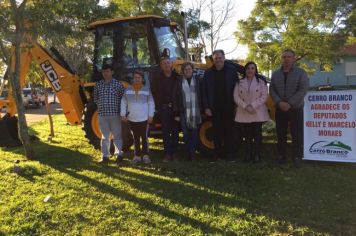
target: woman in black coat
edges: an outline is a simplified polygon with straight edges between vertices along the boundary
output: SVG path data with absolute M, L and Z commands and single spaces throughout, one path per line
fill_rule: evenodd
M 183 131 L 185 144 L 188 152 L 188 159 L 191 160 L 195 159 L 195 152 L 197 151 L 198 141 L 198 132 L 199 126 L 201 122 L 201 112 L 202 108 L 201 104 L 200 87 L 200 78 L 193 73 L 194 67 L 193 63 L 186 62 L 182 64 L 181 70 L 183 75 L 177 79 L 175 86 L 174 93 L 174 99 L 173 106 L 175 114 L 175 119 L 181 121 L 181 126 Z

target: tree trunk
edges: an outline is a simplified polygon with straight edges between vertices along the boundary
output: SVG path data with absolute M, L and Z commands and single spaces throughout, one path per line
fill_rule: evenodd
M 54 132 L 53 121 L 51 113 L 49 104 L 48 99 L 48 90 L 46 88 L 45 83 L 45 79 L 43 76 L 43 83 L 45 90 L 44 89 L 45 93 L 44 91 L 45 97 L 45 105 L 49 120 L 50 128 L 50 134 L 48 138 L 49 141 L 52 141 L 52 139 L 54 136 Z
M 21 67 L 20 59 L 21 43 L 23 35 L 23 19 L 22 15 L 24 8 L 25 1 L 22 2 L 21 6 L 17 9 L 16 2 L 12 0 L 11 2 L 14 16 L 15 16 L 16 26 L 15 51 L 15 70 L 11 71 L 10 78 L 10 82 L 12 89 L 12 95 L 15 101 L 18 115 L 18 132 L 21 143 L 22 142 L 25 152 L 26 158 L 31 160 L 35 158 L 35 153 L 31 145 L 30 138 L 28 131 L 28 128 L 25 116 L 25 110 L 23 105 L 22 94 L 22 90 L 19 82 Z

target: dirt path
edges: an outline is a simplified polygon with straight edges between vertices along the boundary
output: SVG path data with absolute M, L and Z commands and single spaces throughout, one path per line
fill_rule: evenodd
M 41 121 L 47 118 L 49 118 L 48 117 L 45 106 L 41 106 L 40 108 L 31 108 L 26 110 L 26 118 L 28 125 Z M 51 115 L 52 114 L 58 114 L 62 113 L 62 109 L 59 103 L 52 103 L 54 104 L 50 104 Z
M 49 118 L 48 117 L 45 106 L 41 106 L 40 108 L 30 108 L 26 109 L 26 112 L 25 112 L 27 124 L 30 125 L 34 123 L 39 122 L 47 118 Z M 62 109 L 59 103 L 51 103 L 50 106 L 51 114 L 58 114 L 62 113 Z M 2 115 L 4 115 L 3 112 Z

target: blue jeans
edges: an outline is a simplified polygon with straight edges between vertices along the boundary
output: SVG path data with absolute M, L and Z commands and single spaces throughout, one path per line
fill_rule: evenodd
M 164 154 L 167 155 L 171 155 L 175 154 L 177 149 L 178 143 L 178 122 L 174 120 L 174 118 L 173 109 L 170 107 L 166 107 L 159 110 L 159 115 L 162 127 L 163 138 L 164 150 Z
M 115 155 L 121 155 L 122 153 L 122 141 L 121 122 L 121 118 L 118 114 L 117 116 L 99 116 L 99 126 L 102 134 L 101 143 L 101 148 L 102 154 L 104 158 L 108 158 L 110 155 L 110 135 L 112 135 L 113 141 L 113 143 L 115 147 Z
M 195 152 L 196 150 L 197 152 L 198 138 L 198 128 L 188 128 L 186 122 L 185 118 L 184 116 L 180 116 L 182 130 L 183 132 L 185 145 L 187 150 L 190 154 Z

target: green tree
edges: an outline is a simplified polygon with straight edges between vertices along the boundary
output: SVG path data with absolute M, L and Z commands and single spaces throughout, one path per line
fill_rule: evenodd
M 11 7 L 10 16 L 9 18 L 14 22 L 15 28 L 15 35 L 13 43 L 14 47 L 15 61 L 9 62 L 14 64 L 13 70 L 9 70 L 10 82 L 12 88 L 11 92 L 15 102 L 18 114 L 18 128 L 19 137 L 23 145 L 25 152 L 25 156 L 29 159 L 34 159 L 35 155 L 34 151 L 31 145 L 25 114 L 22 98 L 22 90 L 20 87 L 20 82 L 19 80 L 21 72 L 20 56 L 21 44 L 23 41 L 23 37 L 25 29 L 23 22 L 24 22 L 25 8 L 27 1 L 25 0 L 20 4 L 18 6 L 15 0 L 11 0 L 9 7 Z
M 12 93 L 16 106 L 18 114 L 19 134 L 20 139 L 25 149 L 25 153 L 28 159 L 34 159 L 34 152 L 30 144 L 22 99 L 19 77 L 21 73 L 20 55 L 21 45 L 26 42 L 25 34 L 39 35 L 40 42 L 46 47 L 53 45 L 59 46 L 58 49 L 73 61 L 68 63 L 80 68 L 81 62 L 86 61 L 91 54 L 92 50 L 91 34 L 86 29 L 86 25 L 90 22 L 97 19 L 107 18 L 108 14 L 114 13 L 114 7 L 110 6 L 105 8 L 98 5 L 98 1 L 94 0 L 90 0 L 68 1 L 70 0 L 58 1 L 51 0 L 45 1 L 41 0 L 23 1 L 20 3 L 14 0 L 10 1 L 0 1 L 0 19 L 8 24 L 0 24 L 0 54 L 2 62 L 10 63 L 10 48 L 13 46 L 15 55 L 13 63 L 15 65 L 13 70 L 9 73 L 9 81 L 12 89 Z M 31 74 L 37 74 L 33 70 Z M 38 78 L 38 75 L 32 78 Z
M 117 12 L 116 13 L 120 16 L 134 16 L 147 14 L 151 14 L 170 18 L 175 20 L 180 19 L 181 0 L 134 0 L 130 1 L 120 0 L 109 0 L 109 3 L 116 5 Z
M 346 41 L 355 26 L 350 24 L 353 22 L 350 17 L 355 15 L 355 8 L 354 1 L 350 0 L 292 0 L 282 0 L 278 1 L 274 0 L 258 0 L 249 18 L 238 22 L 238 31 L 234 34 L 241 43 L 248 45 L 250 51 L 247 59 L 257 61 L 261 70 L 268 71 L 277 67 L 280 63 L 280 57 L 281 51 L 285 48 L 290 48 L 295 50 L 300 60 L 304 57 L 305 61 L 312 61 L 319 64 L 330 64 Z M 309 66 L 301 62 L 302 66 L 306 68 Z
M 198 61 L 201 61 L 201 54 L 204 52 L 205 55 L 208 55 L 207 51 L 206 40 L 207 42 L 206 36 L 211 27 L 209 23 L 208 22 L 201 19 L 201 9 L 197 8 L 198 9 L 190 9 L 186 12 L 187 26 L 189 45 L 191 45 L 191 50 L 192 52 L 195 56 Z
M 117 9 L 115 5 L 111 4 L 107 6 L 100 6 L 97 0 L 81 0 L 75 1 L 65 0 L 61 1 L 51 0 L 33 0 L 27 2 L 24 12 L 24 16 L 30 24 L 29 29 L 31 33 L 39 36 L 38 41 L 46 48 L 55 47 L 60 53 L 77 72 L 81 78 L 87 77 L 90 72 L 88 63 L 92 57 L 93 53 L 93 34 L 86 29 L 87 25 L 93 21 L 110 18 L 114 16 Z M 0 25 L 0 54 L 2 61 L 6 62 L 9 56 L 9 49 L 14 38 L 13 23 L 10 18 L 9 7 L 5 1 L 0 2 L 0 20 L 8 23 Z

